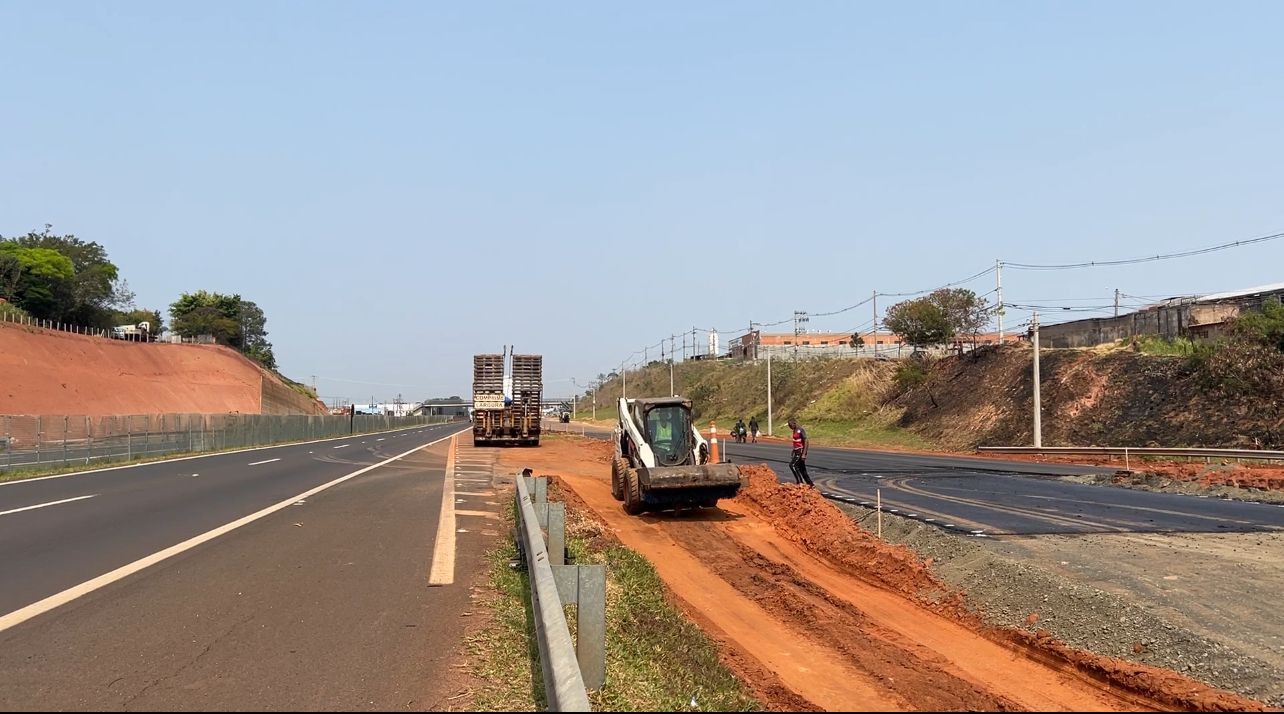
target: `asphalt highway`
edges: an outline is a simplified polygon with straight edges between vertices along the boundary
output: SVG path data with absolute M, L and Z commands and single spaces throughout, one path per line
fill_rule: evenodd
M 470 490 L 453 491 L 454 459 L 449 436 L 468 425 L 448 424 L 0 484 L 0 672 L 0 704 L 5 710 L 96 709 L 203 710 L 399 709 L 443 707 L 471 599 L 467 582 L 480 570 L 487 540 L 499 537 L 485 462 L 469 465 Z M 460 507 L 458 533 L 449 556 L 459 580 L 435 588 L 429 584 L 439 557 L 438 522 L 444 501 Z

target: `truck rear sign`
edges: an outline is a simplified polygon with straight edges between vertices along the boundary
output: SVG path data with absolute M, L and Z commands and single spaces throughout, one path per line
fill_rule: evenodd
M 501 410 L 505 408 L 503 394 L 474 394 L 474 410 Z

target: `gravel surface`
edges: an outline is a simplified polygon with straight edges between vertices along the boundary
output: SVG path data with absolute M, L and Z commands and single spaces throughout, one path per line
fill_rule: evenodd
M 1245 602 L 1272 603 L 1281 591 L 1273 578 L 1279 562 L 1273 552 L 1261 554 L 1265 578 L 1234 580 L 1233 572 L 1167 575 L 1186 589 L 1204 587 L 1195 594 L 1194 613 L 1180 602 L 1166 602 L 1141 584 L 1136 573 L 1159 559 L 1155 548 L 1166 548 L 1161 536 L 1149 535 L 1125 550 L 1090 538 L 1038 537 L 1006 540 L 959 536 L 915 520 L 883 513 L 881 529 L 886 540 L 908 546 L 932 562 L 933 573 L 968 594 L 969 604 L 992 624 L 1029 630 L 1045 629 L 1072 647 L 1178 671 L 1210 685 L 1259 699 L 1273 706 L 1284 706 L 1284 629 L 1275 611 L 1261 613 L 1241 630 L 1226 626 L 1217 631 L 1198 632 L 1198 609 L 1244 614 Z M 864 527 L 875 531 L 876 512 L 862 507 L 838 504 Z M 1284 557 L 1284 535 L 1243 534 Z M 1168 573 L 1195 559 L 1168 552 Z M 1090 562 L 1091 570 L 1069 571 L 1068 564 Z M 1259 588 L 1266 592 L 1244 593 L 1244 588 Z M 1200 538 L 1186 534 L 1184 544 Z

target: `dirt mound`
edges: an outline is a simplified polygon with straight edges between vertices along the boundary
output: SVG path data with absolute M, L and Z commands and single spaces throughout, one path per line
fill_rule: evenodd
M 324 414 L 320 403 L 294 391 L 259 366 L 230 349 L 221 346 L 126 342 L 0 323 L 0 373 L 5 376 L 0 388 L 0 414 L 25 415 L 76 415 L 95 416 L 170 413 Z M 272 399 L 263 399 L 266 390 Z
M 932 576 L 923 562 L 909 549 L 884 542 L 854 524 L 851 519 L 813 489 L 791 487 L 779 483 L 776 473 L 764 465 L 741 465 L 740 469 L 745 485 L 737 498 L 777 528 L 781 535 L 849 573 L 912 597 L 944 596 L 948 589 Z M 957 599 L 950 604 L 962 604 Z
M 968 611 L 963 593 L 953 592 L 929 572 L 930 561 L 924 561 L 911 549 L 879 540 L 813 489 L 781 484 L 771 468 L 760 465 L 742 465 L 740 469 L 747 482 L 737 500 L 772 524 L 778 533 L 823 561 L 865 581 L 875 583 L 922 603 L 995 641 L 1006 642 L 1053 666 L 1063 666 L 1170 706 L 1197 711 L 1265 711 L 1265 705 L 1236 694 L 1212 688 L 1171 671 L 1071 648 L 1044 630 L 1029 631 L 985 626 L 979 616 Z

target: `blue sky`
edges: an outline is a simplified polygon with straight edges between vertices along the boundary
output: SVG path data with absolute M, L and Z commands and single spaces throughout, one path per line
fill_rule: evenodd
M 563 393 L 674 332 L 718 326 L 728 337 L 748 324 L 842 309 L 872 294 L 928 289 L 1006 262 L 1072 263 L 1168 253 L 1284 232 L 1284 56 L 1282 3 L 1085 2 L 1065 3 L 406 3 L 5 3 L 0 4 L 0 233 L 12 236 L 44 225 L 104 244 L 144 306 L 164 309 L 184 290 L 238 292 L 263 307 L 282 372 L 306 382 L 315 374 L 322 396 L 358 399 L 468 394 L 472 354 L 508 345 L 545 355 L 546 393 Z M 1116 288 L 1136 297 L 1210 292 L 1284 281 L 1284 239 L 1193 258 L 1120 267 L 1046 272 L 1004 270 L 1004 298 L 1015 303 L 1108 306 Z M 865 307 L 809 323 L 814 330 L 866 328 L 874 315 Z M 989 293 L 993 274 L 964 286 Z

